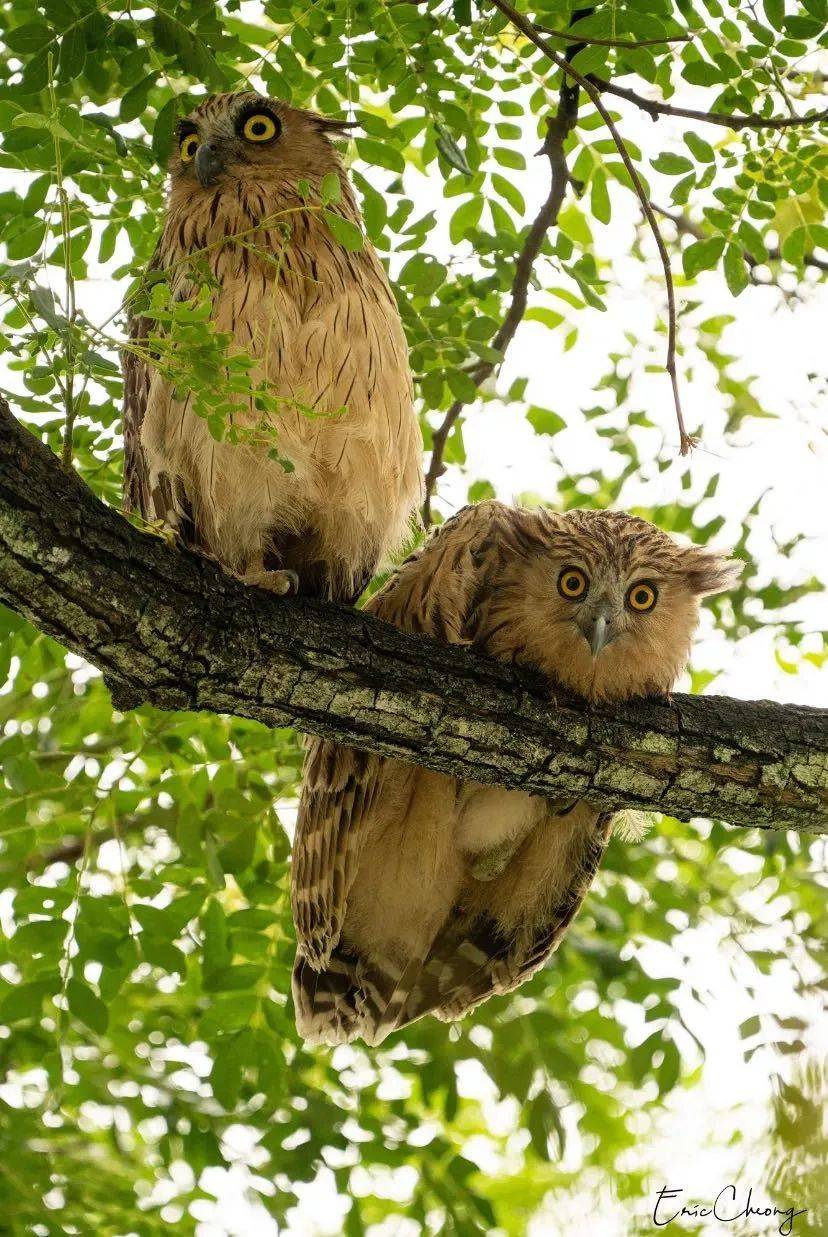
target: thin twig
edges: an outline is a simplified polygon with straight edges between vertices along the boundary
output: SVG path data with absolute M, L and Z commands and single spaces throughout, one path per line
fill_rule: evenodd
M 674 285 L 669 257 L 656 217 L 645 189 L 625 144 L 610 114 L 602 103 L 598 87 L 575 69 L 539 32 L 528 18 L 518 12 L 505 0 L 490 0 L 494 5 L 569 78 L 585 91 L 607 127 L 629 175 L 656 243 L 663 269 L 668 305 L 668 337 L 665 369 L 670 379 L 680 439 L 680 453 L 685 456 L 696 443 L 686 431 L 681 404 L 676 368 L 677 317 Z
M 604 46 L 614 48 L 624 48 L 633 49 L 654 46 L 661 46 L 672 43 L 692 41 L 695 35 L 691 32 L 676 35 L 638 40 L 632 40 L 612 38 L 603 38 L 586 34 L 582 34 L 572 31 L 564 31 L 538 24 L 536 28 L 547 36 L 571 42 L 577 42 L 589 46 Z
M 578 87 L 573 87 L 564 79 L 556 114 L 547 120 L 547 132 L 539 154 L 545 154 L 549 160 L 551 177 L 549 192 L 527 234 L 517 260 L 510 295 L 509 307 L 491 345 L 503 357 L 514 336 L 527 308 L 529 282 L 548 230 L 555 225 L 571 179 L 565 157 L 565 142 L 577 119 Z M 425 479 L 425 494 L 422 513 L 425 526 L 429 527 L 432 520 L 431 502 L 437 482 L 445 470 L 443 459 L 446 442 L 467 400 L 459 397 L 452 403 L 439 427 L 433 432 L 431 456 Z M 487 360 L 478 362 L 468 373 L 476 388 L 492 374 L 497 362 Z M 567 55 L 574 55 L 577 49 L 569 48 Z
M 653 209 L 657 214 L 673 223 L 680 234 L 692 236 L 698 240 L 710 239 L 710 234 L 700 225 L 696 223 L 683 213 L 670 210 L 653 203 Z M 747 264 L 752 268 L 771 262 L 783 260 L 780 248 L 776 247 L 766 247 L 767 258 L 761 261 L 744 249 L 743 255 Z M 821 259 L 811 252 L 803 256 L 803 264 L 824 272 L 828 272 L 828 260 Z
M 738 131 L 746 129 L 763 129 L 780 130 L 823 123 L 828 123 L 828 109 L 799 116 L 777 117 L 763 117 L 757 114 L 733 114 L 682 107 L 647 98 L 628 88 L 591 74 L 589 79 L 600 92 L 611 94 L 635 104 L 656 120 L 661 116 L 679 117 L 712 124 Z M 501 11 L 506 11 L 497 1 L 493 1 Z

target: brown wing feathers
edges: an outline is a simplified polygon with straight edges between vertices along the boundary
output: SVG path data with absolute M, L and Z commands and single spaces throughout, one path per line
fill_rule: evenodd
M 339 939 L 348 893 L 364 842 L 378 783 L 381 762 L 379 758 L 326 741 L 310 741 L 303 774 L 304 783 L 297 824 L 292 875 L 292 905 L 299 946 L 305 958 L 317 970 L 325 965 Z

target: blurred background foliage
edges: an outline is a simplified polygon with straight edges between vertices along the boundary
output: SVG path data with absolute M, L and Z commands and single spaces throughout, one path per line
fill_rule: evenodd
M 809 1207 L 796 1232 L 826 1232 L 825 1067 L 810 1051 L 826 988 L 824 847 L 810 838 L 659 820 L 635 848 L 615 840 L 583 914 L 555 960 L 516 995 L 491 1001 L 453 1031 L 427 1020 L 377 1050 L 305 1050 L 295 1037 L 288 993 L 292 940 L 287 892 L 289 844 L 302 751 L 297 736 L 221 717 L 115 712 L 97 674 L 8 612 L 0 617 L 0 913 L 4 930 L 0 951 L 0 1230 L 41 1234 L 270 1231 L 372 1233 L 557 1233 L 566 1200 L 583 1198 L 581 1217 L 610 1195 L 630 1217 L 647 1216 L 663 1119 L 692 1102 L 716 1039 L 714 971 L 739 993 L 742 1056 L 774 1079 L 773 1100 L 728 1133 L 743 1174 L 771 1201 Z M 120 506 L 120 297 L 150 257 L 157 234 L 174 123 L 207 90 L 254 87 L 359 124 L 347 155 L 370 237 L 392 272 L 409 343 L 427 446 L 449 409 L 462 405 L 445 446 L 438 514 L 495 492 L 489 475 L 466 467 L 465 410 L 506 406 L 549 450 L 549 486 L 523 498 L 569 506 L 633 505 L 664 528 L 706 542 L 728 528 L 747 567 L 739 590 L 710 609 L 727 657 L 750 632 L 770 632 L 770 657 L 788 673 L 824 666 L 828 645 L 798 607 L 825 587 L 796 555 L 803 535 L 778 535 L 763 522 L 761 497 L 723 494 L 715 463 L 679 465 L 663 367 L 665 288 L 619 152 L 585 98 L 565 148 L 574 183 L 534 271 L 527 318 L 564 352 L 576 348 L 610 304 L 622 257 L 639 263 L 656 312 L 652 329 L 627 321 L 621 348 L 591 361 L 591 403 L 576 412 L 596 465 L 572 467 L 555 442 L 576 416 L 532 401 L 528 373 L 476 387 L 475 366 L 502 359 L 494 346 L 543 177 L 533 156 L 559 98 L 560 72 L 485 0 L 319 0 L 315 3 L 128 4 L 116 0 L 2 0 L 2 152 L 2 360 L 16 411 L 59 452 L 71 422 L 74 465 L 103 499 Z M 778 411 L 764 407 L 725 338 L 739 310 L 711 311 L 710 277 L 729 299 L 762 293 L 795 308 L 816 294 L 828 263 L 826 126 L 729 128 L 683 119 L 667 144 L 639 107 L 604 94 L 657 210 L 681 295 L 681 380 L 708 373 L 718 393 L 716 434 L 728 443 L 762 435 Z M 578 34 L 577 70 L 681 107 L 774 118 L 823 108 L 826 0 L 600 2 L 584 13 L 566 0 L 540 0 L 527 11 L 541 28 Z M 635 375 L 661 382 L 659 415 L 644 409 Z M 644 484 L 673 467 L 671 499 L 644 500 Z M 256 1205 L 243 1221 L 225 1201 L 238 1181 Z M 712 955 L 710 984 L 690 962 L 699 935 Z M 768 567 L 769 547 L 796 569 L 779 581 Z M 691 685 L 701 691 L 716 671 L 696 664 Z M 807 444 L 811 428 L 797 413 L 788 430 Z M 619 248 L 617 219 L 631 222 Z

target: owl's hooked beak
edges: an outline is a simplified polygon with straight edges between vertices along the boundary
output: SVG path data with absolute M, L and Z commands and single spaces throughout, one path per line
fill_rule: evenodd
M 613 617 L 612 608 L 607 604 L 603 604 L 580 623 L 582 633 L 589 644 L 593 657 L 597 657 L 602 650 L 617 637 L 618 632 L 613 623 Z
M 608 641 L 608 636 L 607 619 L 602 613 L 595 620 L 592 631 L 592 635 L 590 645 L 593 656 L 596 657 L 605 646 Z
M 197 150 L 194 161 L 196 173 L 202 187 L 208 188 L 218 179 L 225 167 L 225 160 L 217 144 L 211 140 L 200 144 Z

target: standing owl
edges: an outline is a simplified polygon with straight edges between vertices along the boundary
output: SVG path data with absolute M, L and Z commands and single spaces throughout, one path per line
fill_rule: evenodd
M 534 973 L 557 947 L 579 909 L 607 845 L 612 817 L 585 802 L 554 801 L 514 790 L 468 782 L 326 741 L 311 740 L 307 754 L 294 850 L 292 899 L 298 946 L 292 981 L 298 1029 L 308 1042 L 340 1043 L 360 1036 L 370 1044 L 428 1013 L 452 1021 L 493 994 L 512 990 Z M 467 645 L 493 657 L 536 667 L 550 682 L 596 702 L 667 692 L 687 664 L 702 595 L 723 591 L 738 577 L 738 565 L 709 550 L 678 544 L 647 521 L 617 512 L 576 510 L 565 514 L 512 509 L 494 501 L 460 511 L 407 560 L 367 608 L 404 631 Z
M 396 304 L 379 260 L 369 243 L 352 253 L 334 238 L 320 209 L 322 178 L 335 172 L 341 185 L 341 201 L 327 209 L 360 226 L 360 214 L 332 138 L 345 125 L 255 93 L 210 96 L 181 124 L 170 164 L 170 186 L 164 228 L 149 270 L 164 272 L 177 301 L 195 295 L 193 262 L 206 263 L 214 287 L 211 322 L 204 329 L 230 334 L 230 353 L 244 353 L 254 362 L 250 384 L 265 383 L 280 409 L 262 429 L 262 413 L 251 397 L 241 397 L 233 425 L 237 431 L 255 430 L 248 443 L 216 442 L 192 405 L 192 392 L 181 391 L 153 366 L 146 350 L 151 321 L 133 318 L 125 361 L 125 506 L 173 527 L 184 541 L 210 555 L 243 580 L 281 592 L 294 591 L 351 602 L 359 595 L 382 557 L 403 540 L 422 493 L 421 436 L 413 405 L 406 344 Z

